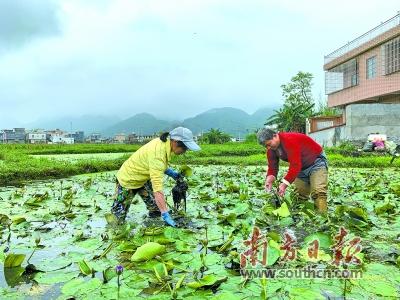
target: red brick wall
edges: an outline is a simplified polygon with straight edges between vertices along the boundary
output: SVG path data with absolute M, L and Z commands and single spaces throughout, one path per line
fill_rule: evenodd
M 382 75 L 383 73 L 381 46 L 380 45 L 363 53 L 358 56 L 359 68 L 359 85 L 345 89 L 328 95 L 328 107 L 339 106 L 369 99 L 374 100 L 379 100 L 378 97 L 390 94 L 400 93 L 400 71 L 389 75 Z M 377 69 L 375 78 L 369 79 L 366 78 L 366 60 L 376 54 L 376 64 Z

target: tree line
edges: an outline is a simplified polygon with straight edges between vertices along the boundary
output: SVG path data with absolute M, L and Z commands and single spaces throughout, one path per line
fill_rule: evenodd
M 274 111 L 274 114 L 269 117 L 264 125 L 273 127 L 278 131 L 306 133 L 306 119 L 317 116 L 332 116 L 339 115 L 339 111 L 334 108 L 329 108 L 326 101 L 321 100 L 317 103 L 312 94 L 312 85 L 313 75 L 308 72 L 299 71 L 295 76 L 294 75 L 288 83 L 281 85 L 284 102 L 282 107 Z M 219 130 L 213 128 L 208 132 L 204 133 L 199 140 L 200 143 L 215 144 L 220 144 L 228 142 L 231 140 L 230 135 Z M 256 138 L 255 133 L 251 133 L 246 138 L 246 142 L 256 142 Z

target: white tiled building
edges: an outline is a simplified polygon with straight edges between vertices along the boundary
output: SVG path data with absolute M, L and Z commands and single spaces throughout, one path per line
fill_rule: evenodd
M 30 144 L 42 143 L 46 143 L 46 133 L 42 132 L 31 132 L 33 133 L 28 133 L 27 138 L 27 142 Z

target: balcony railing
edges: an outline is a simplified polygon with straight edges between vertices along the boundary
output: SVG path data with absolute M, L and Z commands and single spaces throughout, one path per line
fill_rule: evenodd
M 378 36 L 383 33 L 397 26 L 400 26 L 400 12 L 397 15 L 386 21 L 382 23 L 376 27 L 362 35 L 333 52 L 325 56 L 324 59 L 325 64 L 326 64 L 352 50 L 364 44 Z

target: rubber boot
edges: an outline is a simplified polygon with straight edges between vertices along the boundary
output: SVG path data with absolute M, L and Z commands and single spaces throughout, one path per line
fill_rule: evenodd
M 314 199 L 314 205 L 317 212 L 324 215 L 327 214 L 327 199 L 325 198 L 319 198 L 321 197 Z

